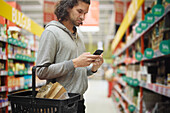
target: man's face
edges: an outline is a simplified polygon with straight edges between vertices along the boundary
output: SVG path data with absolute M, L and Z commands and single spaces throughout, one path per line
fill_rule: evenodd
M 85 18 L 85 14 L 87 14 L 89 8 L 89 4 L 86 3 L 81 1 L 78 1 L 78 5 L 74 6 L 73 8 L 68 10 L 69 14 L 68 20 L 73 24 L 73 25 L 78 26 L 81 24 L 84 24 L 82 22 Z

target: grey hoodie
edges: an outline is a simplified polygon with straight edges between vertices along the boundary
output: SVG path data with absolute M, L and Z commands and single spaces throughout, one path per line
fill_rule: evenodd
M 84 44 L 81 39 L 81 38 L 76 35 L 72 34 L 64 25 L 59 22 L 55 21 L 51 21 L 50 23 L 46 25 L 45 31 L 42 34 L 40 40 L 38 54 L 36 62 L 36 66 L 37 65 L 48 63 L 53 63 L 48 67 L 37 68 L 37 76 L 41 79 L 46 79 L 48 83 L 49 82 L 58 82 L 65 87 L 68 92 L 73 93 L 79 93 L 82 95 L 84 94 L 88 87 L 87 76 L 93 74 L 90 67 L 82 67 L 74 68 L 73 64 L 72 59 L 76 58 L 84 52 L 85 52 L 85 48 Z

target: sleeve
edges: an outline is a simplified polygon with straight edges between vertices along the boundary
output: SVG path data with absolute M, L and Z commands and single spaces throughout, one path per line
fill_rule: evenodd
M 55 57 L 57 53 L 57 40 L 55 36 L 52 31 L 45 30 L 41 36 L 39 46 L 38 52 L 37 56 L 36 65 L 42 65 L 46 63 L 50 63 L 52 64 L 48 67 L 42 67 L 37 69 L 37 76 L 41 79 L 51 79 L 59 77 L 67 74 L 68 72 L 73 71 L 75 70 L 72 60 L 66 61 L 59 63 L 55 63 Z
M 92 66 L 92 65 L 86 67 L 87 69 L 87 76 L 90 76 L 94 74 L 91 70 Z

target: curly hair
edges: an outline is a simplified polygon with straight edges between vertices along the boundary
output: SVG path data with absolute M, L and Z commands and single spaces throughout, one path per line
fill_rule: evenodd
M 67 15 L 68 17 L 69 12 L 67 10 L 70 8 L 71 9 L 78 4 L 78 1 L 81 1 L 86 3 L 90 5 L 90 0 L 61 0 L 56 4 L 56 8 L 54 12 L 60 22 L 61 21 L 66 20 Z

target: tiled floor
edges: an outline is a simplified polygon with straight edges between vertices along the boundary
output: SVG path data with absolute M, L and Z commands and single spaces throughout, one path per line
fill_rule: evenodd
M 89 79 L 89 85 L 88 89 L 85 94 L 85 99 L 86 109 L 86 113 L 117 113 L 115 108 L 115 104 L 114 104 L 112 99 L 107 97 L 107 92 L 108 86 L 107 81 L 103 80 L 97 80 Z

